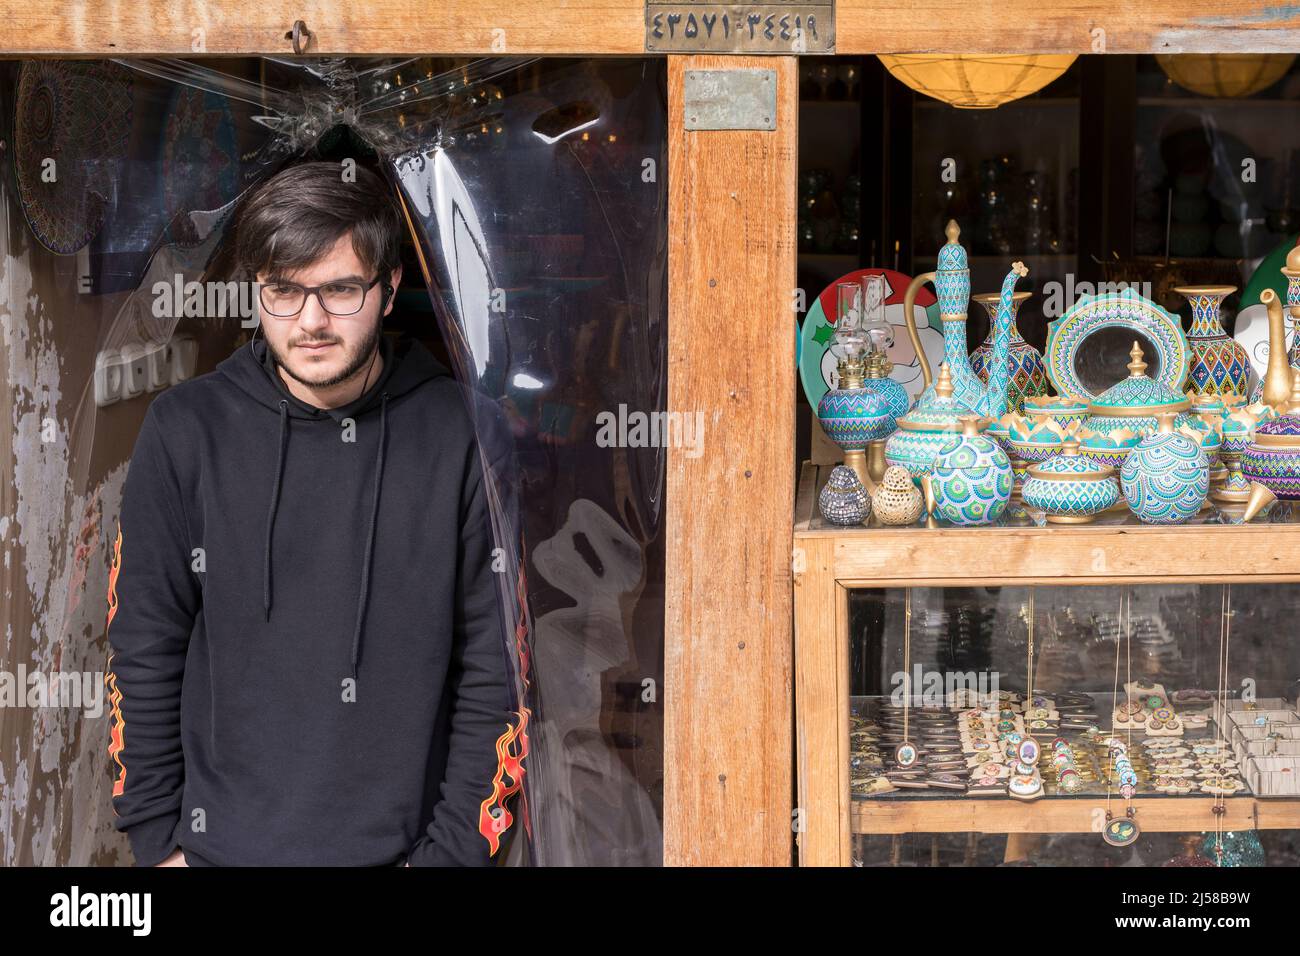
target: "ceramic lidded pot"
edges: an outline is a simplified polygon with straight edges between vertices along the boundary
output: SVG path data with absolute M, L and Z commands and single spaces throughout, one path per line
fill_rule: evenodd
M 818 496 L 819 508 L 824 519 L 829 523 L 842 526 L 860 525 L 870 515 L 871 497 L 853 469 L 844 465 L 838 465 L 833 468 L 826 484 Z
M 875 516 L 882 524 L 895 526 L 914 524 L 923 513 L 924 501 L 922 493 L 913 482 L 911 475 L 905 467 L 895 466 L 887 469 L 876 493 L 873 504 Z
M 1120 472 L 1121 488 L 1131 511 L 1144 523 L 1165 524 L 1182 523 L 1197 515 L 1209 492 L 1209 458 L 1194 440 L 1174 430 L 1175 412 L 1164 412 L 1159 415 L 1158 432 L 1143 438 L 1126 457 Z
M 983 433 L 995 439 L 1006 453 L 1012 466 L 1013 478 L 1012 500 L 1015 501 L 1019 496 L 1020 489 L 1026 479 L 1029 462 L 1019 456 L 1010 440 L 1010 433 L 1013 428 L 1023 429 L 1025 419 L 1016 411 L 1009 411 L 987 427 Z
M 1079 442 L 1073 437 L 1065 442 L 1062 453 L 1030 468 L 1021 494 L 1025 504 L 1046 511 L 1046 521 L 1053 523 L 1083 523 L 1092 521 L 1096 515 L 1114 506 L 1119 500 L 1120 490 L 1114 469 L 1097 463 L 1079 454 Z
M 885 455 L 887 465 L 904 467 L 916 483 L 930 471 L 930 466 L 939 450 L 961 431 L 960 417 L 970 414 L 969 410 L 955 399 L 946 363 L 941 369 L 933 393 L 921 397 L 911 411 L 896 421 L 897 430 L 886 440 Z
M 974 525 L 991 523 L 999 518 L 1006 509 L 1011 493 L 1013 481 L 1010 463 L 1006 454 L 994 439 L 980 433 L 981 418 L 966 414 L 961 420 L 963 431 L 942 448 L 933 460 L 930 474 L 922 478 L 922 485 L 933 505 L 931 510 L 937 516 L 956 525 Z
M 1293 386 L 1291 402 L 1286 413 L 1256 426 L 1254 441 L 1241 456 L 1241 467 L 1246 478 L 1260 483 L 1270 489 L 1281 500 L 1300 500 L 1300 374 L 1293 374 Z
M 1175 428 L 1196 421 L 1186 414 L 1192 403 L 1189 398 L 1146 376 L 1142 350 L 1135 340 L 1131 352 L 1130 375 L 1088 403 L 1089 417 L 1079 432 L 1081 453 L 1099 463 L 1120 468 L 1130 451 L 1146 436 L 1154 434 L 1158 431 L 1158 415 L 1167 412 L 1176 413 Z
M 1048 391 L 1046 368 L 1041 353 L 1022 337 L 1015 323 L 1015 317 L 1021 304 L 1031 296 L 1031 292 L 1016 292 L 1012 299 L 1008 365 L 1008 409 L 1020 413 L 1027 398 L 1046 395 Z M 972 368 L 981 381 L 987 385 L 989 380 L 988 361 L 994 349 L 994 334 L 1001 297 L 1000 293 L 983 293 L 971 297 L 986 309 L 990 322 L 990 330 L 986 340 L 969 356 Z

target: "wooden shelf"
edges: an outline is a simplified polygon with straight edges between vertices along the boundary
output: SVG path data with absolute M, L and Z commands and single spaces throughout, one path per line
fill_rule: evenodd
M 1146 525 L 1124 512 L 1110 513 L 1087 525 L 1047 525 L 1028 513 L 988 527 L 946 527 L 933 520 L 902 528 L 880 526 L 874 517 L 864 527 L 842 528 L 825 523 L 817 511 L 816 497 L 832 466 L 804 463 L 796 501 L 794 541 L 796 568 L 800 563 L 800 553 L 815 542 L 828 549 L 834 578 L 843 586 L 964 586 L 976 584 L 1129 584 L 1217 582 L 1252 583 L 1300 582 L 1300 525 L 1285 502 L 1275 506 L 1285 521 L 1257 521 L 1248 525 L 1198 523 L 1170 526 Z
M 1104 796 L 1049 796 L 1027 803 L 1010 798 L 928 797 L 911 799 L 883 798 L 853 799 L 850 809 L 850 827 L 853 834 L 888 835 L 910 833 L 978 832 L 985 833 L 1085 833 L 1098 831 L 1099 810 L 1105 810 Z M 1146 832 L 1194 832 L 1216 829 L 1213 796 L 1142 796 L 1132 801 L 1140 828 Z M 1224 814 L 1217 822 L 1225 830 L 1258 829 L 1300 829 L 1300 798 L 1259 798 L 1241 795 L 1224 798 Z M 1125 812 L 1126 804 L 1116 796 L 1111 802 L 1111 812 L 1117 816 Z

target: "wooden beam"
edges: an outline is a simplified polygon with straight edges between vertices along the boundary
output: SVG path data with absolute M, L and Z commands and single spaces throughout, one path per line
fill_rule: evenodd
M 51 0 L 37 5 L 23 0 L 0 0 L 0 55 L 176 56 L 290 54 L 286 32 L 301 18 L 314 35 L 308 54 L 554 55 L 639 54 L 645 51 L 645 0 L 366 0 L 97 0 Z M 1122 53 L 1183 52 L 1293 52 L 1300 49 L 1300 6 L 1264 0 L 1198 0 L 1177 4 L 1134 4 L 1127 0 L 973 0 L 955 5 L 943 0 L 838 0 L 836 15 L 837 53 L 858 55 L 885 52 L 1099 52 Z
M 1294 52 L 1300 49 L 1300 4 L 1279 4 L 1270 0 L 1195 0 L 1174 4 L 1139 4 L 1114 0 L 969 0 L 955 4 L 942 0 L 838 0 L 836 12 L 836 53 L 843 54 L 918 52 L 1007 53 L 1099 53 Z
M 703 453 L 693 458 L 674 448 L 668 453 L 667 492 L 664 858 L 668 865 L 790 865 L 793 853 L 791 554 L 794 491 L 789 472 L 795 425 L 793 303 L 796 267 L 797 127 L 798 61 L 792 57 L 672 56 L 668 82 L 669 138 L 669 412 L 704 412 Z M 684 78 L 688 70 L 735 68 L 775 70 L 776 130 L 685 131 Z
M 301 18 L 313 36 L 305 55 L 342 54 L 512 55 L 519 54 L 639 54 L 645 52 L 644 0 L 301 0 L 55 0 L 38 6 L 21 0 L 0 0 L 0 21 L 7 27 L 0 36 L 0 55 L 179 56 L 269 54 L 292 55 L 291 42 L 284 36 Z
M 848 697 L 848 685 L 841 672 L 841 651 L 847 652 L 847 641 L 827 641 L 825 634 L 841 634 L 838 607 L 847 601 L 847 591 L 835 585 L 830 539 L 815 539 L 795 551 L 794 587 L 796 684 L 795 689 L 796 715 L 795 744 L 797 783 L 797 828 L 798 864 L 805 866 L 841 866 L 840 852 L 848 846 L 848 781 L 840 778 L 848 772 L 847 732 L 847 708 L 840 705 Z
M 966 832 L 997 833 L 1099 833 L 1106 803 L 1104 795 L 1063 797 L 1052 796 L 1025 803 L 1006 796 L 992 799 L 963 796 L 925 797 L 910 799 L 883 797 L 854 800 L 852 810 L 853 833 L 882 834 Z M 1224 815 L 1216 818 L 1214 798 L 1205 795 L 1169 796 L 1136 797 L 1132 802 L 1143 832 L 1190 832 L 1215 829 L 1216 823 L 1224 830 L 1271 829 L 1294 829 L 1300 826 L 1300 800 L 1281 798 L 1258 799 L 1244 794 L 1223 799 Z M 1112 812 L 1119 817 L 1129 805 L 1117 796 L 1112 802 Z
M 844 587 L 959 587 L 985 583 L 1004 586 L 1193 583 L 1300 583 L 1300 521 L 1258 521 L 1243 525 L 1146 525 L 1126 514 L 1102 515 L 1093 524 L 1037 526 L 1025 518 L 1004 526 L 963 528 L 948 526 L 882 527 L 873 517 L 869 527 L 837 528 L 828 524 L 816 513 L 816 495 L 828 477 L 831 467 L 805 463 L 801 484 L 794 546 L 806 548 L 812 539 L 827 538 L 833 541 L 833 576 Z

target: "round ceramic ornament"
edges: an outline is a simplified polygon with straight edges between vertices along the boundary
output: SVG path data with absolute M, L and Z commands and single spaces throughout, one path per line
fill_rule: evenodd
M 933 461 L 931 473 L 922 480 L 934 502 L 934 514 L 956 525 L 987 524 L 997 520 L 1005 511 L 1010 498 L 1013 482 L 1012 467 L 1006 454 L 995 440 L 979 433 L 979 417 L 968 415 L 962 417 L 963 433 L 941 448 Z
M 1174 416 L 1168 412 L 1160 415 L 1160 431 L 1143 439 L 1126 457 L 1120 472 L 1121 488 L 1131 511 L 1144 523 L 1163 524 L 1182 523 L 1194 517 L 1200 510 L 1209 492 L 1209 462 L 1206 453 L 1192 440 L 1173 431 Z
M 908 741 L 905 741 L 896 748 L 895 755 L 896 762 L 900 768 L 909 768 L 915 764 L 919 758 L 919 752 L 915 745 Z

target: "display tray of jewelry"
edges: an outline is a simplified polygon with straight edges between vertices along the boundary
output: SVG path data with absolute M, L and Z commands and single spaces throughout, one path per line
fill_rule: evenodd
M 1198 730 L 1185 723 L 1177 735 L 1160 734 L 1163 728 L 1150 726 L 1153 714 L 1164 724 L 1179 716 L 1176 693 L 1166 696 L 1163 688 L 1134 688 L 1136 707 L 1124 711 L 1142 718 L 1127 728 L 1099 726 L 1098 715 L 1109 716 L 1131 700 L 1125 689 L 1116 694 L 1036 690 L 1033 696 L 1004 690 L 998 698 L 973 707 L 936 706 L 908 708 L 905 732 L 903 709 L 886 697 L 853 697 L 850 706 L 850 787 L 853 798 L 887 799 L 1015 798 L 1032 802 L 1039 797 L 1097 798 L 1131 783 L 1134 795 L 1155 797 L 1251 795 L 1245 768 L 1210 717 Z M 1059 716 L 1050 732 L 1036 730 L 1026 718 L 1042 710 Z M 895 751 L 906 741 L 916 749 L 915 762 L 901 767 Z M 1118 741 L 1125 751 L 1117 769 L 1110 741 Z M 1066 720 L 1072 714 L 1085 719 Z

